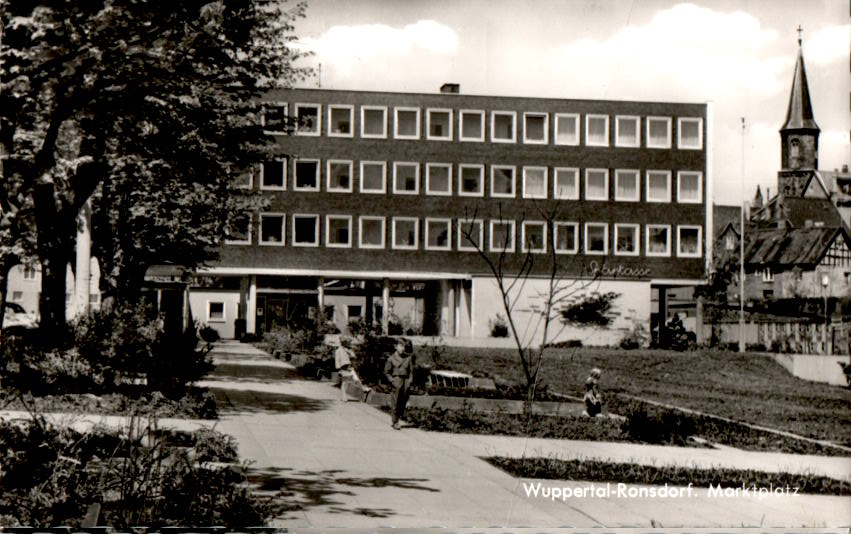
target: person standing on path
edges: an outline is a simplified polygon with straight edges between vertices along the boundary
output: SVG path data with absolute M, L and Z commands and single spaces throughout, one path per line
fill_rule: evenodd
M 396 343 L 394 353 L 389 356 L 385 364 L 384 373 L 393 387 L 392 406 L 392 425 L 394 429 L 400 429 L 400 420 L 404 414 L 409 389 L 413 376 L 413 353 L 411 340 L 400 338 Z

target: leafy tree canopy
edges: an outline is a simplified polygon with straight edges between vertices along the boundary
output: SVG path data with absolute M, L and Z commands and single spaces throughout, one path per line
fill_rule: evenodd
M 73 247 L 78 211 L 98 189 L 113 201 L 117 193 L 126 206 L 161 218 L 169 205 L 151 206 L 168 196 L 175 202 L 188 192 L 219 193 L 239 172 L 260 160 L 270 144 L 258 126 L 256 102 L 269 87 L 288 85 L 308 73 L 294 66 L 298 56 L 290 47 L 294 20 L 305 12 L 303 3 L 286 10 L 280 2 L 181 0 L 174 3 L 150 0 L 105 0 L 101 2 L 2 0 L 0 6 L 3 34 L 0 49 L 0 145 L 4 159 L 3 180 L 14 185 L 15 199 L 30 196 L 34 208 L 38 254 L 42 267 L 42 327 L 49 331 L 64 323 L 64 270 Z M 172 179 L 172 190 L 148 189 L 150 203 L 138 202 L 145 187 L 161 184 Z M 143 188 L 111 186 L 121 181 L 144 184 Z M 212 203 L 223 197 L 210 195 Z

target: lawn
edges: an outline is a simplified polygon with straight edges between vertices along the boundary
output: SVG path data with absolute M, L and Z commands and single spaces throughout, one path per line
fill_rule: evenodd
M 793 376 L 768 356 L 755 354 L 702 350 L 691 352 L 648 350 L 629 351 L 600 348 L 549 349 L 545 355 L 544 381 L 551 391 L 578 396 L 583 394 L 585 377 L 593 366 L 602 369 L 601 388 L 604 397 L 624 393 L 734 419 L 784 430 L 819 439 L 825 439 L 851 446 L 851 390 L 802 380 Z M 515 351 L 506 349 L 487 349 L 443 347 L 435 360 L 437 368 L 451 369 L 479 376 L 491 376 L 499 383 L 521 383 L 525 380 Z

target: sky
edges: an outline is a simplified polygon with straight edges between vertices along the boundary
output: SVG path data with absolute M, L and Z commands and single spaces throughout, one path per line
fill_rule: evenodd
M 819 169 L 831 170 L 851 162 L 851 72 L 851 19 L 848 0 L 717 0 L 689 3 L 661 0 L 369 0 L 309 0 L 305 18 L 296 23 L 297 46 L 314 54 L 305 62 L 314 67 L 321 65 L 321 75 L 298 85 L 338 89 L 436 93 L 444 82 L 459 83 L 464 94 L 562 98 L 688 102 L 712 102 L 714 122 L 713 148 L 714 200 L 720 204 L 737 204 L 752 197 L 757 186 L 776 192 L 780 155 L 779 129 L 785 119 L 798 47 L 798 26 L 803 27 L 803 52 L 816 121 L 820 128 Z

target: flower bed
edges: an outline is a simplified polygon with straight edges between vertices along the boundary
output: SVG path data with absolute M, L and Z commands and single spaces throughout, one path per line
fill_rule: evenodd
M 851 495 L 851 486 L 848 482 L 822 476 L 764 472 L 752 470 L 686 468 L 673 466 L 651 466 L 615 463 L 593 460 L 563 460 L 555 458 L 521 458 L 489 457 L 486 461 L 516 477 L 534 479 L 577 480 L 581 481 L 683 486 L 691 484 L 698 487 L 719 486 L 737 488 L 755 486 L 759 488 L 796 488 L 798 493 L 846 496 Z

